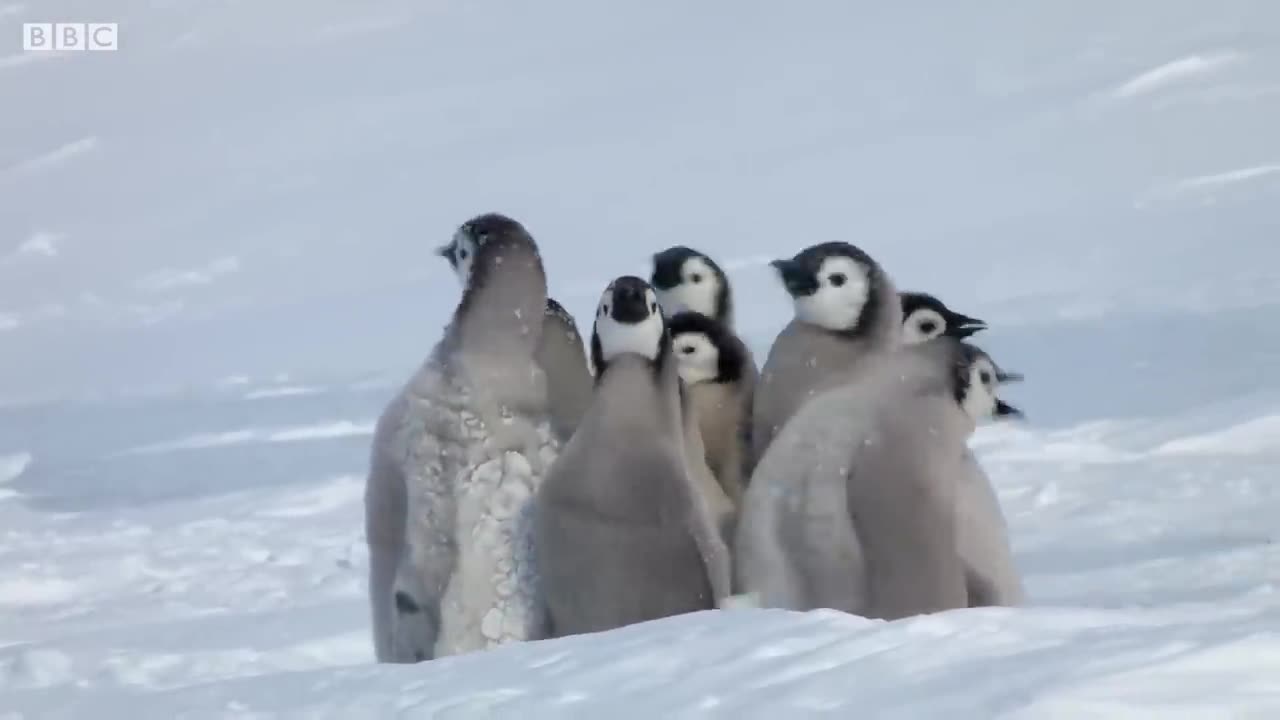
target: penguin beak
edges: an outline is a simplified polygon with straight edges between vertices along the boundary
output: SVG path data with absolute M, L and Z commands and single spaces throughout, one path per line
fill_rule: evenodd
M 1022 411 L 1002 400 L 997 399 L 996 406 L 994 412 L 994 416 L 998 418 L 1002 418 L 1025 419 L 1025 415 Z
M 801 297 L 812 295 L 817 289 L 817 283 L 804 272 L 802 268 L 793 260 L 780 259 L 772 261 L 770 265 L 777 270 L 788 293 L 794 297 Z
M 448 243 L 435 248 L 434 253 L 440 257 L 452 261 L 453 243 Z
M 1025 377 L 1022 373 L 1000 370 L 996 372 L 996 381 L 1000 384 L 1024 382 Z
M 983 320 L 954 312 L 949 323 L 954 329 L 953 334 L 960 339 L 964 339 L 969 337 L 988 328 L 988 326 Z

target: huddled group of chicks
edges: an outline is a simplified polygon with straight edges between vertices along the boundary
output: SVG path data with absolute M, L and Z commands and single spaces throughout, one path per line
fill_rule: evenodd
M 891 619 L 955 608 L 1019 604 L 1024 594 L 996 494 L 967 444 L 978 420 L 1021 415 L 997 395 L 1000 385 L 1022 379 L 965 339 L 986 326 L 924 293 L 900 293 L 878 262 L 848 242 L 823 242 L 772 264 L 793 302 L 794 318 L 776 337 L 762 368 L 735 332 L 732 287 L 717 262 L 681 245 L 654 254 L 651 277 L 621 276 L 609 283 L 598 302 L 587 354 L 571 314 L 547 295 L 546 273 L 536 242 L 520 222 L 492 212 L 465 222 L 440 250 L 464 286 L 451 321 L 428 359 L 385 410 L 375 430 L 366 495 L 373 638 L 379 661 L 414 662 L 521 641 L 600 631 L 683 613 L 740 605 L 801 610 L 829 607 L 867 617 Z

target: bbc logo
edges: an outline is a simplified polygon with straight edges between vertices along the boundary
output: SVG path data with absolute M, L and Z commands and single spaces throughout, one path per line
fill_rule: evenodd
M 23 47 L 25 51 L 114 51 L 118 49 L 118 23 L 23 23 Z

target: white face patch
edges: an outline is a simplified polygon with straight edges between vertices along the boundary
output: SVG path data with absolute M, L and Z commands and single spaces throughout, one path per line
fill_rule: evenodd
M 919 308 L 907 317 L 903 325 L 903 343 L 909 345 L 924 342 L 942 335 L 946 329 L 946 321 L 937 311 L 927 308 Z
M 698 332 L 689 332 L 676 335 L 673 339 L 673 352 L 676 358 L 680 377 L 689 385 L 714 381 L 719 373 L 719 350 L 705 334 Z
M 818 288 L 814 294 L 794 299 L 796 317 L 802 321 L 828 330 L 843 331 L 854 329 L 869 298 L 870 286 L 866 268 L 852 259 L 845 257 L 829 257 L 823 261 L 817 274 Z
M 465 288 L 468 284 L 476 252 L 476 244 L 466 232 L 459 230 L 454 236 L 453 240 L 455 260 L 454 271 L 461 285 Z
M 996 371 L 991 362 L 985 358 L 980 358 L 971 365 L 969 372 L 969 383 L 961 404 L 965 413 L 976 422 L 993 416 L 997 406 L 997 399 L 995 394 L 996 384 Z
M 648 308 L 648 315 L 642 320 L 636 323 L 625 323 L 615 320 L 612 314 L 613 291 L 611 287 L 605 291 L 598 306 L 596 316 L 596 330 L 604 360 L 609 361 L 618 356 L 627 353 L 638 354 L 650 360 L 655 360 L 658 356 L 665 327 L 663 317 L 658 307 L 657 296 L 652 289 L 646 290 L 646 304 Z
M 682 265 L 680 271 L 681 282 L 667 291 L 659 291 L 658 298 L 669 317 L 683 311 L 691 311 L 710 317 L 716 318 L 716 300 L 723 281 L 719 274 L 701 257 L 689 257 Z

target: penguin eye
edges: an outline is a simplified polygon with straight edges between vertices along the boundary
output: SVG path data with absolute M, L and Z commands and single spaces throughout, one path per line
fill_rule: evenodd
M 935 321 L 927 320 L 917 324 L 920 331 L 926 334 L 934 332 L 937 328 Z
M 704 277 L 699 273 L 693 273 L 690 277 L 691 282 L 695 284 L 701 283 Z
M 980 371 L 980 378 L 981 382 L 985 385 L 990 385 L 992 381 L 991 373 L 986 370 Z
M 609 315 L 609 304 L 602 304 L 600 313 L 603 317 Z
M 656 313 L 658 308 L 658 306 L 656 302 L 651 302 L 650 305 L 650 313 Z
M 681 353 L 687 355 L 691 355 L 695 353 L 695 348 L 690 345 L 686 345 L 681 348 Z
M 466 260 L 468 256 L 468 252 L 465 247 L 458 250 L 458 257 L 462 260 Z
M 846 275 L 842 273 L 832 273 L 828 278 L 831 285 L 835 287 L 841 287 L 846 283 L 847 279 Z

